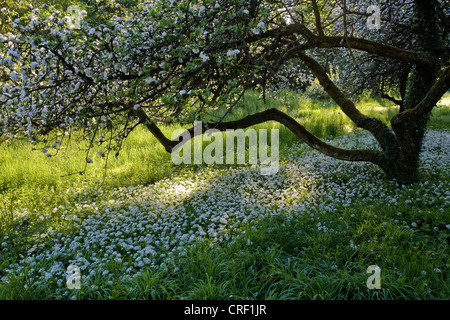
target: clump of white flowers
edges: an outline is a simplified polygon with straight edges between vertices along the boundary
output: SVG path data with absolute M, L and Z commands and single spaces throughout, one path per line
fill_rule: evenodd
M 240 50 L 238 49 L 230 50 L 232 49 L 228 50 L 226 54 L 228 58 L 229 57 L 233 58 L 236 57 L 240 52 Z
M 407 200 L 420 201 L 422 206 L 440 199 L 443 211 L 450 206 L 450 186 L 443 183 L 435 187 L 425 182 L 417 192 L 411 187 L 387 189 L 377 168 L 368 164 L 354 163 L 346 164 L 310 150 L 305 152 L 304 145 L 298 144 L 290 149 L 291 157 L 277 173 L 271 176 L 262 176 L 257 169 L 248 168 L 206 169 L 193 176 L 183 176 L 160 181 L 152 185 L 125 187 L 110 190 L 100 189 L 85 189 L 74 195 L 75 205 L 66 204 L 54 209 L 64 212 L 61 219 L 74 223 L 74 230 L 65 236 L 54 228 L 36 239 L 46 242 L 32 247 L 22 259 L 6 268 L 7 274 L 12 275 L 22 272 L 35 282 L 45 284 L 53 278 L 56 282 L 66 277 L 66 263 L 80 266 L 84 283 L 91 283 L 98 275 L 110 276 L 108 266 L 112 263 L 121 267 L 121 280 L 130 279 L 149 268 L 181 268 L 177 263 L 177 258 L 186 254 L 188 249 L 199 241 L 225 242 L 245 235 L 241 232 L 243 225 L 254 224 L 264 217 L 283 215 L 291 219 L 304 214 L 326 215 L 335 212 L 339 213 L 349 206 L 358 205 L 362 200 L 366 205 L 377 203 L 395 207 L 391 199 L 403 203 Z M 450 132 L 429 131 L 420 164 L 425 172 L 438 172 L 449 175 L 450 161 Z M 337 146 L 350 148 L 362 142 L 371 143 L 373 138 L 366 133 L 356 133 L 333 141 Z M 334 232 L 332 226 L 318 222 L 317 231 L 325 233 Z M 53 261 L 50 269 L 41 267 L 44 261 Z M 336 181 L 335 174 L 347 177 L 347 181 Z M 358 244 L 351 241 L 347 246 L 358 251 Z M 27 216 L 27 211 L 16 215 L 21 219 Z M 96 199 L 90 202 L 80 201 L 87 197 Z M 80 218 L 86 212 L 90 212 L 86 218 Z M 4 276 L 2 281 L 7 281 L 8 277 Z M 63 290 L 64 281 L 59 285 Z
M 202 51 L 199 56 L 202 60 L 204 62 L 209 61 L 210 59 L 208 55 L 207 55 Z
M 252 30 L 254 34 L 259 34 L 264 31 L 266 30 L 266 26 L 264 22 L 259 22 L 256 27 Z

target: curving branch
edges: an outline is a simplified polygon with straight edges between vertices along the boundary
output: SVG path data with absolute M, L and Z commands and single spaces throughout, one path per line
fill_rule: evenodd
M 298 52 L 297 57 L 301 59 L 316 76 L 322 86 L 327 93 L 336 103 L 341 109 L 357 126 L 370 132 L 379 143 L 380 147 L 386 152 L 386 139 L 390 139 L 395 144 L 395 137 L 392 131 L 380 119 L 369 117 L 359 111 L 353 101 L 350 100 L 336 85 L 329 77 L 326 72 L 326 71 L 316 60 L 302 52 Z
M 423 68 L 435 68 L 436 64 L 430 57 L 422 53 L 412 51 L 362 38 L 354 37 L 346 37 L 346 39 L 340 36 L 318 36 L 301 23 L 295 23 L 272 29 L 258 35 L 252 35 L 244 39 L 246 43 L 253 43 L 261 40 L 282 37 L 289 37 L 295 35 L 301 35 L 306 39 L 306 43 L 299 43 L 290 50 L 304 51 L 308 49 L 321 48 L 325 49 L 330 48 L 349 48 L 377 55 L 383 57 L 414 64 Z
M 386 99 L 399 106 L 402 107 L 403 104 L 403 100 L 397 99 L 394 97 L 390 96 L 390 95 L 383 92 L 381 92 L 380 95 L 381 98 Z
M 221 131 L 244 129 L 262 123 L 269 121 L 274 121 L 278 122 L 286 127 L 309 146 L 314 149 L 328 156 L 338 159 L 348 161 L 363 161 L 370 162 L 377 165 L 381 164 L 382 160 L 378 152 L 370 150 L 349 150 L 338 148 L 327 143 L 312 134 L 301 125 L 294 119 L 286 114 L 276 109 L 272 108 L 267 110 L 247 116 L 239 120 L 233 121 L 214 123 L 203 123 L 200 131 L 198 126 L 186 130 L 190 135 L 182 134 L 174 140 L 169 140 L 146 114 L 143 110 L 134 111 L 140 122 L 144 124 L 165 148 L 167 152 L 171 153 L 191 138 L 200 133 L 202 134 L 211 129 L 215 129 Z M 187 136 L 187 140 L 183 138 Z
M 436 66 L 432 59 L 421 53 L 411 51 L 399 48 L 391 45 L 383 44 L 373 41 L 361 38 L 353 37 L 347 37 L 344 42 L 342 37 L 334 36 L 328 36 L 330 37 L 318 38 L 314 43 L 315 48 L 349 48 L 362 51 L 380 56 L 418 65 L 423 68 L 435 68 Z

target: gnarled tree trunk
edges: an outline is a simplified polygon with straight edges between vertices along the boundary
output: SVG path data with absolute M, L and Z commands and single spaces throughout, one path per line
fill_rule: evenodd
M 429 94 L 431 89 L 437 78 L 439 67 L 439 60 L 436 54 L 442 47 L 442 40 L 440 39 L 439 30 L 437 23 L 438 5 L 437 1 L 427 1 L 415 0 L 415 15 L 417 18 L 417 24 L 415 28 L 417 51 L 424 53 L 429 56 L 431 60 L 435 62 L 435 68 L 425 68 L 418 66 L 414 66 L 408 80 L 406 93 L 403 105 L 403 112 L 415 108 Z M 402 182 L 408 183 L 417 182 L 419 178 L 419 173 L 418 169 L 420 153 L 422 146 L 427 124 L 431 110 L 418 115 L 410 120 L 398 125 L 392 124 L 401 149 L 401 155 L 398 155 L 397 166 L 393 166 L 386 172 L 391 176 Z

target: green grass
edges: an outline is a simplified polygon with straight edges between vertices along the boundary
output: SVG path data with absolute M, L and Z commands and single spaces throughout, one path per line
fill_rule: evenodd
M 15 140 L 1 146 L 0 159 L 0 170 L 2 174 L 0 180 L 0 191 L 46 187 L 59 188 L 65 189 L 68 184 L 80 185 L 91 184 L 95 181 L 103 181 L 105 177 L 105 160 L 100 158 L 96 155 L 99 150 L 93 149 L 89 156 L 93 158 L 94 163 L 88 165 L 87 175 L 75 175 L 84 169 L 86 153 L 86 144 L 78 142 L 74 138 L 65 149 L 60 150 L 59 154 L 50 158 L 45 157 L 41 150 L 27 141 Z M 266 104 L 253 93 L 247 94 L 242 102 L 242 107 L 235 109 L 225 120 L 232 120 L 242 118 L 243 116 L 273 107 L 288 113 L 314 134 L 321 138 L 331 138 L 360 130 L 343 114 L 335 103 L 329 100 L 321 100 L 303 97 L 292 92 L 288 92 L 278 99 L 267 99 Z M 125 140 L 123 149 L 117 158 L 112 155 L 108 161 L 108 169 L 105 182 L 114 186 L 152 183 L 172 175 L 180 169 L 172 164 L 170 156 L 158 142 L 145 128 L 139 127 Z M 357 104 L 362 112 L 371 116 L 375 116 L 388 123 L 390 118 L 397 112 L 398 108 L 380 100 L 366 97 Z M 429 126 L 433 128 L 447 128 L 450 121 L 450 94 L 446 94 L 442 100 L 447 104 L 440 104 L 434 110 Z M 276 128 L 280 130 L 280 149 L 288 151 L 291 144 L 299 141 L 297 137 L 284 127 L 277 123 L 270 122 L 253 127 L 257 129 L 267 129 Z M 175 126 L 168 126 L 161 128 L 168 137 L 175 130 Z M 52 149 L 49 153 L 56 153 Z M 72 175 L 65 179 L 66 175 Z
M 263 218 L 252 224 L 243 225 L 239 232 L 240 236 L 221 242 L 206 240 L 188 248 L 186 255 L 180 258 L 177 269 L 148 269 L 132 279 L 118 280 L 122 265 L 113 263 L 107 267 L 109 274 L 98 278 L 89 286 L 70 292 L 71 298 L 86 299 L 449 299 L 450 290 L 447 278 L 448 270 L 448 214 L 441 212 L 440 203 L 406 210 L 404 202 L 388 209 L 383 202 L 368 207 L 362 197 L 359 205 L 346 208 L 337 213 L 315 215 L 299 213 L 292 218 L 281 215 Z M 6 275 L 5 269 L 10 263 L 19 261 L 34 246 L 46 248 L 47 238 L 39 235 L 51 234 L 50 227 L 67 236 L 79 227 L 79 222 L 64 218 L 63 210 L 73 210 L 82 221 L 94 214 L 92 207 L 82 208 L 101 199 L 109 200 L 108 192 L 121 187 L 149 185 L 162 180 L 196 175 L 200 170 L 214 176 L 218 167 L 200 166 L 176 166 L 171 163 L 170 156 L 144 128 L 138 128 L 127 139 L 118 158 L 110 157 L 105 177 L 105 160 L 95 156 L 97 150 L 92 150 L 94 163 L 89 165 L 85 175 L 73 174 L 84 169 L 86 154 L 81 150 L 83 145 L 72 142 L 56 156 L 48 158 L 39 149 L 25 141 L 13 141 L 0 147 L 0 278 Z M 243 101 L 245 108 L 237 108 L 227 119 L 231 120 L 271 107 L 285 111 L 303 124 L 308 130 L 322 138 L 332 138 L 359 131 L 332 101 L 306 98 L 287 91 L 280 99 L 268 99 L 266 105 L 254 94 L 248 94 Z M 34 286 L 25 274 L 18 274 L 0 285 L 0 299 L 55 299 L 56 282 L 50 279 L 48 285 Z M 377 99 L 365 97 L 357 105 L 363 112 L 387 122 L 397 112 L 397 108 Z M 446 94 L 431 116 L 430 129 L 450 129 L 450 94 Z M 265 123 L 255 128 L 280 128 L 281 157 L 286 157 L 298 139 L 285 128 L 273 123 Z M 382 269 L 381 290 L 370 290 L 366 288 L 367 266 L 377 264 Z M 399 211 L 404 212 L 402 223 L 409 224 L 419 219 L 423 221 L 415 231 L 395 222 Z M 331 228 L 333 232 L 319 232 L 318 222 Z M 336 174 L 332 181 L 338 184 L 347 178 Z M 168 126 L 162 129 L 169 136 L 176 127 Z M 358 250 L 354 250 L 347 245 L 351 241 L 358 244 Z M 42 262 L 43 268 L 50 268 L 52 261 Z M 441 182 L 448 185 L 450 177 L 444 176 Z M 421 186 L 411 189 L 411 194 L 419 190 Z M 434 226 L 440 231 L 434 232 L 430 229 Z
M 240 104 L 245 108 L 236 108 L 227 119 L 232 120 L 239 119 L 246 115 L 270 108 L 275 108 L 287 113 L 301 123 L 306 128 L 319 137 L 331 137 L 353 132 L 356 128 L 352 122 L 342 112 L 336 103 L 330 99 L 305 97 L 290 91 L 285 91 L 271 98 L 267 96 L 266 103 L 254 93 L 246 94 Z M 357 107 L 365 114 L 380 118 L 384 123 L 389 123 L 390 118 L 398 112 L 398 107 L 386 102 L 379 98 L 363 97 L 357 103 Z
M 357 252 L 342 245 L 341 234 L 323 234 L 314 228 L 317 222 L 309 217 L 293 222 L 279 217 L 263 221 L 243 238 L 224 247 L 206 245 L 195 247 L 185 259 L 186 268 L 179 272 L 165 274 L 161 282 L 172 283 L 171 289 L 175 292 L 166 292 L 168 286 L 153 284 L 154 272 L 146 272 L 136 279 L 131 286 L 138 286 L 149 289 L 135 297 L 141 299 L 158 299 L 162 298 L 189 299 L 372 299 L 380 298 L 415 299 L 432 296 L 426 292 L 433 287 L 435 281 L 443 281 L 439 276 L 429 275 L 430 286 L 418 289 L 416 285 L 422 282 L 412 276 L 416 273 L 412 266 L 405 262 L 405 255 L 412 259 L 416 259 L 422 256 L 420 250 L 401 248 L 394 249 L 384 245 L 368 244 Z M 376 239 L 385 235 L 386 229 L 380 226 L 375 226 L 375 221 L 363 221 L 354 222 L 354 234 L 369 239 Z M 368 290 L 366 286 L 367 275 L 365 271 L 375 261 L 380 266 L 383 275 L 381 279 L 383 290 L 379 291 Z M 392 226 L 392 242 L 402 242 L 411 236 Z M 438 289 L 448 293 L 448 284 L 443 283 Z M 386 255 L 393 258 L 389 263 L 383 262 Z M 361 227 L 372 231 L 361 235 Z M 426 265 L 433 259 L 425 259 L 421 264 Z M 444 299 L 449 297 L 437 295 L 433 297 Z M 341 217 L 329 217 L 334 222 Z M 403 270 L 398 270 L 395 266 L 402 266 Z

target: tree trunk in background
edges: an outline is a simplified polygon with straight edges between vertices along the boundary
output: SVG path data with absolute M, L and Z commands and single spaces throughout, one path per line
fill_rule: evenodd
M 414 28 L 417 49 L 426 54 L 436 61 L 436 68 L 432 69 L 427 69 L 414 66 L 408 80 L 405 98 L 402 112 L 413 108 L 423 100 L 435 82 L 439 68 L 439 61 L 435 53 L 442 48 L 442 41 L 439 34 L 438 22 L 438 1 L 434 0 L 415 0 L 415 13 L 417 21 Z M 402 131 L 394 127 L 402 155 L 396 164 L 387 164 L 386 172 L 391 176 L 395 178 L 401 183 L 411 183 L 419 181 L 418 170 L 420 153 L 430 113 L 428 113 L 408 122 L 404 126 Z

